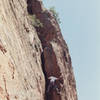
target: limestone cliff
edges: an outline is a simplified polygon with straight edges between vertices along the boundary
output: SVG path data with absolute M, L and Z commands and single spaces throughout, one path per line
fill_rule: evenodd
M 63 38 L 58 24 L 52 13 L 44 8 L 41 0 L 0 0 L 0 100 L 77 100 L 76 90 L 76 86 L 74 78 L 72 66 L 71 62 L 71 58 L 69 54 L 68 48 Z M 50 76 L 54 76 L 60 79 L 59 82 L 57 80 L 56 84 L 59 90 L 59 95 L 56 90 L 52 89 L 48 92 L 47 91 L 47 87 L 48 89 L 49 82 L 48 77 Z M 35 15 L 40 21 L 43 25 L 42 27 L 33 26 L 31 23 L 30 18 L 31 15 Z

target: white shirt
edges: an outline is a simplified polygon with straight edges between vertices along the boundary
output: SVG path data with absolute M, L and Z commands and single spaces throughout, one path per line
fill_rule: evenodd
M 59 78 L 53 77 L 55 76 L 51 76 L 47 79 L 50 79 L 51 84 L 53 81 L 53 83 Z

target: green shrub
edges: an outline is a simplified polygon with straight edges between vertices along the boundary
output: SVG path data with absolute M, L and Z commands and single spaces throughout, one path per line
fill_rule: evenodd
M 60 25 L 61 22 L 59 17 L 59 13 L 57 11 L 56 13 L 55 7 L 51 7 L 50 9 L 49 7 L 49 11 L 53 13 L 54 18 L 55 18 Z
M 36 27 L 43 27 L 43 25 L 40 21 L 40 20 L 36 18 L 36 15 L 30 15 L 30 19 L 33 26 Z

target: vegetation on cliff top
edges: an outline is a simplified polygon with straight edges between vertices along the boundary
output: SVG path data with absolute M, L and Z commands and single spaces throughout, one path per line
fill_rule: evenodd
M 53 15 L 56 20 L 60 25 L 61 22 L 59 17 L 59 13 L 57 11 L 56 13 L 55 7 L 50 7 L 49 9 L 50 13 L 51 11 Z

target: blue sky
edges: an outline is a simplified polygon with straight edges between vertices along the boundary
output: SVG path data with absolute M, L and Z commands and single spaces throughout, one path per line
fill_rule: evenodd
M 59 16 L 61 20 L 61 24 L 60 25 L 62 32 L 63 36 L 67 43 L 69 48 L 72 60 L 72 63 L 74 70 L 76 80 L 78 96 L 78 100 L 100 100 L 100 43 L 99 45 L 100 41 L 100 0 L 43 0 L 44 2 L 45 7 L 48 8 L 53 6 L 55 7 L 57 12 L 59 12 Z

